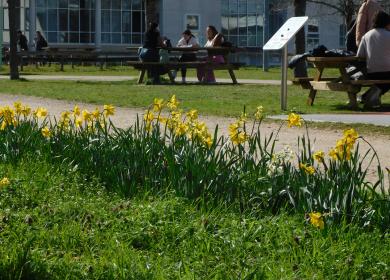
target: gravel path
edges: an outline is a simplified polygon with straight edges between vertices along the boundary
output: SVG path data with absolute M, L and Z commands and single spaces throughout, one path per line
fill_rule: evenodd
M 8 105 L 12 105 L 16 100 L 29 105 L 34 108 L 40 106 L 47 107 L 51 116 L 59 116 L 62 111 L 67 110 L 71 110 L 77 103 L 80 107 L 92 110 L 98 106 L 91 104 L 86 104 L 35 97 L 11 95 L 5 95 L 1 94 L 0 106 Z M 313 143 L 313 150 L 323 150 L 326 152 L 331 148 L 342 135 L 342 131 L 337 130 L 319 129 L 310 129 L 309 133 Z M 365 139 L 373 145 L 380 157 L 382 167 L 390 167 L 390 136 L 366 135 L 362 135 Z M 124 128 L 128 127 L 134 123 L 138 114 L 143 116 L 144 110 L 131 108 L 116 108 L 116 114 L 111 118 L 114 124 L 119 127 Z M 288 128 L 285 126 L 280 132 L 277 146 L 277 150 L 281 149 L 286 145 L 290 145 L 294 151 L 297 149 L 297 138 L 305 134 L 305 129 L 301 128 Z M 228 135 L 228 125 L 235 120 L 233 118 L 229 118 L 210 116 L 200 116 L 201 119 L 205 121 L 212 132 L 218 124 L 220 134 Z M 277 123 L 265 123 L 262 127 L 263 135 L 269 135 L 274 132 L 281 126 Z M 362 155 L 369 149 L 368 145 L 360 141 L 361 145 L 360 149 Z M 372 166 L 370 170 L 369 178 L 374 180 L 376 167 Z

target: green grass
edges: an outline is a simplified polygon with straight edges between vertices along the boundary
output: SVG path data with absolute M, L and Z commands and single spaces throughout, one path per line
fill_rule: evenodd
M 213 86 L 195 85 L 163 85 L 159 86 L 147 85 L 138 85 L 134 82 L 84 82 L 62 81 L 16 81 L 2 80 L 0 84 L 2 93 L 13 94 L 18 94 L 97 104 L 105 104 L 110 103 L 117 106 L 146 108 L 154 98 L 167 98 L 173 94 L 179 98 L 185 109 L 193 108 L 198 109 L 201 114 L 223 116 L 238 116 L 245 106 L 249 111 L 254 111 L 256 106 L 263 105 L 267 114 L 278 114 L 282 112 L 280 108 L 280 86 L 250 85 L 217 85 Z M 290 86 L 288 94 L 288 109 L 303 113 L 357 113 L 346 108 L 347 95 L 343 93 L 327 92 L 319 92 L 314 106 L 306 106 L 308 92 L 297 86 Z M 383 100 L 383 110 L 389 110 L 390 95 L 384 95 Z
M 17 165 L 0 164 L 0 176 L 8 176 L 12 182 L 10 186 L 0 188 L 0 279 L 268 279 L 388 279 L 390 275 L 390 235 L 375 231 L 366 231 L 354 226 L 330 226 L 322 232 L 306 223 L 303 215 L 288 215 L 284 213 L 274 216 L 259 212 L 237 214 L 222 206 L 212 210 L 200 209 L 185 199 L 168 194 L 155 196 L 144 194 L 129 200 L 107 191 L 96 181 L 63 167 L 59 170 L 44 162 L 35 160 L 23 160 Z
M 25 66 L 23 71 L 20 73 L 23 75 L 79 75 L 114 76 L 138 76 L 139 72 L 131 67 L 125 66 L 109 66 L 102 69 L 98 66 L 85 66 L 75 65 L 73 69 L 70 65 L 65 65 L 64 71 L 60 71 L 60 66 L 56 64 L 49 66 L 41 66 L 37 68 L 36 66 L 32 65 Z M 260 67 L 247 67 L 243 67 L 235 71 L 236 77 L 239 79 L 248 79 L 271 80 L 280 80 L 281 76 L 280 67 L 273 67 L 268 70 L 270 71 L 264 72 Z M 216 71 L 217 78 L 230 78 L 230 77 L 227 71 Z M 0 70 L 0 75 L 6 75 L 10 72 L 7 67 L 3 66 Z M 196 71 L 193 69 L 189 69 L 187 76 L 190 77 L 196 77 Z M 314 76 L 315 69 L 309 67 L 308 71 L 310 76 Z M 326 74 L 337 75 L 337 72 L 333 70 L 327 70 Z M 289 69 L 288 74 L 289 79 L 293 79 L 293 71 Z

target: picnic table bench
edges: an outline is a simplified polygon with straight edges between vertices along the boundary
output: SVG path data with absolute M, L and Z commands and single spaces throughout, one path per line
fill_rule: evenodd
M 317 91 L 336 91 L 345 92 L 348 94 L 349 102 L 349 106 L 354 109 L 358 108 L 356 94 L 360 91 L 362 87 L 367 87 L 378 84 L 386 84 L 390 83 L 390 80 L 368 80 L 364 79 L 360 80 L 355 80 L 350 77 L 360 69 L 358 69 L 353 72 L 347 73 L 347 67 L 357 63 L 366 62 L 363 58 L 352 56 L 348 57 L 307 57 L 307 61 L 313 64 L 316 69 L 314 77 L 294 79 L 305 89 L 309 89 L 310 90 L 307 102 L 308 105 L 313 106 Z M 338 69 L 340 75 L 333 77 L 323 77 L 324 69 Z
M 204 53 L 208 55 L 223 55 L 225 58 L 225 63 L 215 63 L 208 61 L 181 62 L 179 61 L 170 61 L 165 63 L 159 62 L 153 62 L 131 61 L 128 62 L 128 65 L 140 71 L 138 82 L 139 84 L 143 82 L 145 75 L 146 71 L 156 67 L 161 67 L 166 70 L 169 77 L 171 83 L 175 84 L 175 78 L 170 70 L 177 70 L 183 67 L 190 68 L 195 68 L 203 67 L 207 70 L 228 70 L 231 79 L 233 84 L 238 84 L 234 71 L 245 65 L 244 63 L 234 63 L 228 61 L 228 53 L 234 52 L 238 50 L 237 48 L 223 47 L 203 47 L 197 48 L 175 47 L 172 48 L 163 48 L 171 52 L 179 52 L 177 53 L 189 52 Z

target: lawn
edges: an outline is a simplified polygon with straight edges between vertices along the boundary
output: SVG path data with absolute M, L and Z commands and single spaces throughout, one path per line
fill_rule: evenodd
M 78 75 L 109 76 L 138 76 L 139 72 L 131 67 L 125 66 L 110 66 L 101 68 L 98 66 L 74 66 L 74 69 L 69 65 L 65 65 L 64 71 L 60 71 L 60 66 L 55 64 L 51 66 L 41 66 L 37 68 L 33 65 L 25 66 L 23 71 L 20 73 L 23 75 Z M 281 76 L 280 67 L 272 67 L 266 72 L 261 69 L 263 68 L 255 67 L 251 67 L 247 66 L 235 71 L 236 77 L 239 79 L 249 79 L 272 80 L 280 80 Z M 216 74 L 217 78 L 230 78 L 230 77 L 227 71 L 217 71 Z M 0 75 L 7 75 L 9 71 L 7 67 L 4 66 L 0 68 Z M 187 76 L 190 77 L 196 77 L 196 73 L 194 69 L 189 69 Z M 309 75 L 313 75 L 315 70 L 312 68 L 308 68 Z M 291 80 L 293 77 L 293 71 L 289 69 L 288 75 Z M 328 70 L 324 73 L 336 73 L 332 70 Z
M 117 106 L 146 108 L 154 98 L 167 98 L 174 94 L 182 101 L 185 109 L 193 108 L 198 109 L 201 114 L 223 116 L 237 116 L 245 107 L 250 111 L 254 111 L 256 106 L 263 105 L 267 114 L 277 114 L 282 113 L 280 106 L 280 86 L 256 85 L 216 85 L 208 86 L 196 84 L 188 85 L 162 85 L 158 86 L 148 85 L 138 85 L 135 81 L 121 82 L 84 82 L 62 81 L 18 81 L 0 80 L 1 93 L 14 94 L 19 94 L 97 104 L 113 104 Z M 347 98 L 346 93 L 328 92 L 320 92 L 317 96 L 315 106 L 306 106 L 308 91 L 296 86 L 288 86 L 288 109 L 302 113 L 350 113 L 346 106 Z M 389 109 L 390 95 L 383 96 L 384 110 Z
M 15 165 L 0 163 L 0 175 L 10 177 L 10 186 L 0 188 L 0 279 L 7 279 L 307 279 L 388 279 L 390 275 L 390 235 L 374 230 L 366 231 L 356 226 L 332 226 L 322 232 L 306 222 L 304 215 L 290 215 L 283 213 L 276 215 L 253 211 L 240 214 L 223 207 L 211 209 L 198 208 L 193 202 L 169 193 L 158 195 L 144 193 L 131 199 L 127 199 L 106 190 L 98 181 L 66 168 L 53 167 L 42 159 L 31 159 L 27 158 Z

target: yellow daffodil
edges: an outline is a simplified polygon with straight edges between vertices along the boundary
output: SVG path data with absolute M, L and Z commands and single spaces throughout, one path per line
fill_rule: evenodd
M 20 114 L 22 111 L 22 103 L 18 101 L 16 102 L 14 102 L 14 106 L 16 113 Z
M 203 141 L 205 145 L 209 148 L 211 147 L 213 143 L 213 138 L 212 140 L 211 136 L 207 136 L 204 140 L 205 141 Z
M 346 144 L 352 146 L 354 145 L 359 136 L 357 132 L 352 128 L 351 129 L 345 130 L 344 133 L 344 138 L 343 138 Z
M 74 116 L 79 116 L 81 113 L 81 111 L 78 105 L 74 105 L 76 106 L 74 107 L 73 112 Z
M 256 109 L 256 113 L 254 115 L 256 120 L 260 120 L 263 116 L 263 106 L 258 106 Z
M 313 158 L 319 162 L 323 162 L 324 161 L 325 153 L 322 151 L 318 151 L 314 153 Z
M 2 131 L 6 129 L 7 125 L 7 124 L 4 120 L 1 124 L 0 129 Z
M 84 121 L 89 122 L 91 119 L 92 114 L 87 110 L 85 109 L 83 110 L 82 111 L 82 118 Z
M 115 114 L 115 108 L 114 106 L 110 104 L 111 105 L 104 105 L 104 115 L 107 117 Z
M 22 107 L 21 113 L 22 113 L 24 117 L 28 117 L 26 116 L 30 115 L 31 111 L 31 108 L 28 106 L 26 105 Z
M 302 169 L 305 173 L 309 175 L 313 175 L 315 172 L 315 171 L 314 167 L 306 164 L 300 163 L 299 165 L 300 169 Z
M 155 98 L 153 104 L 153 111 L 156 112 L 160 112 L 163 108 L 163 104 L 164 100 L 162 99 Z
M 299 126 L 299 128 L 302 124 L 302 120 L 301 117 L 297 114 L 293 113 L 290 113 L 287 120 L 288 122 L 288 126 L 289 128 L 295 126 Z
M 149 111 L 146 111 L 144 115 L 144 120 L 147 122 L 152 122 L 154 120 L 154 116 L 153 112 Z
M 198 111 L 196 110 L 191 110 L 187 113 L 187 117 L 192 121 L 197 120 L 198 118 Z
M 316 227 L 322 230 L 323 228 L 324 230 L 324 222 L 322 214 L 318 212 L 311 212 L 313 213 L 309 213 L 310 221 L 311 224 Z
M 39 107 L 35 110 L 34 115 L 39 118 L 46 117 L 48 113 L 46 108 L 40 107 Z
M 98 108 L 94 108 L 96 109 L 92 112 L 92 116 L 96 119 L 98 119 L 100 116 L 100 112 Z
M 4 187 L 10 185 L 10 181 L 7 177 L 3 177 L 0 181 L 0 187 Z
M 47 126 L 41 129 L 41 131 L 42 135 L 46 138 L 49 138 L 51 136 L 51 132 L 49 128 Z
M 172 96 L 169 101 L 168 100 L 167 107 L 171 110 L 177 110 L 178 106 L 179 106 L 179 102 L 177 100 L 175 95 L 172 95 Z
M 175 133 L 177 136 L 181 136 L 186 134 L 189 128 L 188 125 L 182 122 L 181 122 L 176 126 Z
M 83 123 L 83 119 L 79 117 L 77 119 L 76 117 L 75 124 L 77 128 L 81 127 Z

